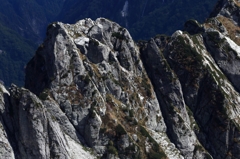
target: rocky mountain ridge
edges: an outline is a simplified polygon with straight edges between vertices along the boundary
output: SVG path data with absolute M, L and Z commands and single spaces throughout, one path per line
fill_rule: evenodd
M 90 19 L 83 19 L 72 25 L 59 22 L 53 23 L 47 28 L 47 37 L 26 67 L 26 73 L 25 88 L 20 88 L 14 85 L 7 90 L 0 84 L 0 155 L 4 158 L 74 158 L 131 159 L 142 158 L 157 159 L 161 158 L 178 159 L 221 159 L 225 158 L 232 159 L 239 158 L 240 138 L 240 99 L 238 79 L 240 54 L 239 39 L 239 1 L 222 0 L 209 20 L 202 24 L 194 20 L 186 21 L 184 31 L 177 30 L 171 37 L 160 35 L 146 41 L 134 42 L 127 30 L 116 23 L 104 18 L 99 18 L 94 21 Z
M 54 21 L 59 21 L 72 24 L 81 19 L 86 18 L 95 19 L 99 17 L 104 17 L 116 22 L 129 30 L 132 36 L 135 40 L 142 39 L 147 39 L 159 33 L 170 35 L 177 29 L 181 29 L 186 20 L 193 18 L 201 22 L 203 22 L 209 15 L 217 1 L 217 0 L 210 1 L 206 0 L 199 1 L 197 0 L 180 0 L 176 1 L 168 0 L 163 1 L 153 0 L 128 0 L 124 1 L 120 0 L 110 0 L 104 1 L 94 0 L 88 1 L 78 0 L 80 1 L 72 0 L 47 0 L 0 0 L 1 5 L 0 8 L 0 80 L 7 88 L 13 83 L 19 86 L 24 86 L 24 69 L 27 62 L 31 59 L 39 45 L 41 44 L 45 37 L 45 32 L 48 24 Z

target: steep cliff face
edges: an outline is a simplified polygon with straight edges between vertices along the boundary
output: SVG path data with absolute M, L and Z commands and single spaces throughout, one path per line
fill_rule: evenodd
M 177 31 L 170 37 L 159 36 L 152 39 L 148 42 L 141 42 L 141 54 L 150 78 L 154 86 L 157 97 L 159 99 L 161 109 L 168 111 L 167 115 L 172 114 L 168 109 L 172 107 L 174 111 L 184 116 L 184 106 L 187 108 L 191 126 L 202 146 L 210 153 L 213 158 L 239 158 L 239 154 L 238 150 L 239 146 L 239 86 L 238 80 L 239 72 L 239 54 L 238 29 L 238 18 L 239 2 L 230 1 L 225 3 L 217 16 L 207 20 L 203 25 L 199 24 L 195 21 L 188 21 L 185 25 L 185 32 Z M 171 121 L 173 117 L 169 116 L 164 117 L 167 127 L 167 133 L 175 145 L 184 154 L 181 144 L 178 144 L 180 138 L 174 138 L 175 133 L 174 126 Z M 181 127 L 178 125 L 177 131 L 181 130 Z
M 12 85 L 8 91 L 0 84 L 0 155 L 6 158 L 75 158 L 130 159 L 138 158 L 203 159 L 240 158 L 239 148 L 240 129 L 240 100 L 238 79 L 240 58 L 238 16 L 239 2 L 231 1 L 220 1 L 217 9 L 213 12 L 213 16 L 202 25 L 194 20 L 186 21 L 185 31 L 176 31 L 171 37 L 165 36 L 157 36 L 147 41 L 142 41 L 136 44 L 132 39 L 128 31 L 117 24 L 104 18 L 99 18 L 94 21 L 90 19 L 81 20 L 74 24 L 53 23 L 48 26 L 46 39 L 38 49 L 35 55 L 27 65 L 26 72 L 25 89 Z
M 59 107 L 57 107 L 55 103 L 50 101 L 48 103 L 44 103 L 35 95 L 29 91 L 23 88 L 19 88 L 14 85 L 12 85 L 9 91 L 11 93 L 5 92 L 2 93 L 1 96 L 5 104 L 2 109 L 2 125 L 1 130 L 6 131 L 2 137 L 7 137 L 7 141 L 3 140 L 5 144 L 1 143 L 1 149 L 6 151 L 1 151 L 3 158 L 94 158 L 82 145 L 80 139 L 74 129 L 70 122 L 62 112 L 61 112 Z M 55 111 L 54 116 L 51 114 Z
M 140 156 L 146 157 L 152 155 L 165 157 L 166 155 L 163 149 L 147 131 L 150 130 L 157 135 L 164 138 L 166 146 L 171 143 L 165 134 L 166 130 L 159 104 L 151 83 L 141 61 L 138 47 L 136 46 L 127 30 L 115 23 L 105 19 L 100 18 L 95 21 L 88 19 L 82 20 L 73 25 L 58 23 L 51 24 L 48 28 L 48 36 L 46 40 L 39 49 L 35 57 L 30 61 L 26 70 L 26 88 L 35 93 L 46 102 L 54 101 L 65 114 L 75 129 L 83 139 L 82 142 L 91 147 L 100 156 L 104 155 L 107 158 L 140 158 Z M 179 151 L 175 154 L 180 156 Z M 169 152 L 169 155 L 176 155 Z

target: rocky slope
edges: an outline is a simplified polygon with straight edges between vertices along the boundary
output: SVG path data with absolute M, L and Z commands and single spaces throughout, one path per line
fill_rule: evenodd
M 97 20 L 85 19 L 71 25 L 57 22 L 48 26 L 46 39 L 38 49 L 35 55 L 27 65 L 26 72 L 25 89 L 12 85 L 8 91 L 0 84 L 0 153 L 3 158 L 74 158 L 131 159 L 145 158 L 154 159 L 164 158 L 175 159 L 224 159 L 235 159 L 240 158 L 240 107 L 240 86 L 238 82 L 240 61 L 239 32 L 239 1 L 221 0 L 210 18 L 203 25 L 194 20 L 186 21 L 184 31 L 176 31 L 171 37 L 165 36 L 157 36 L 147 41 L 142 41 L 136 44 L 132 39 L 128 31 L 116 23 L 103 18 L 98 18 Z

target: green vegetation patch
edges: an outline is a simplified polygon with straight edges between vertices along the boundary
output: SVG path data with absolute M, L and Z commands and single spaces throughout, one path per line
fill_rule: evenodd
M 95 113 L 96 110 L 94 106 L 92 104 L 91 107 L 89 110 L 89 115 L 91 118 L 95 118 L 96 116 L 96 111 Z
M 198 151 L 203 152 L 204 150 L 204 148 L 200 145 L 195 145 L 194 149 L 194 153 L 196 153 Z
M 49 89 L 45 89 L 40 93 L 39 98 L 39 99 L 44 100 L 46 100 L 49 94 Z
M 189 40 L 181 36 L 178 36 L 178 44 L 180 44 L 179 49 L 179 50 L 182 54 L 184 58 L 191 57 L 195 58 L 194 59 L 194 61 L 201 62 L 202 60 L 202 56 L 197 52 L 196 48 L 192 48 L 190 44 L 186 43 L 185 39 L 186 40 Z
M 151 152 L 148 154 L 148 158 L 151 159 L 161 159 L 166 158 L 166 154 L 162 152 Z
M 84 78 L 83 76 L 83 80 L 86 85 L 88 85 L 91 81 L 90 76 L 87 74 Z
M 99 46 L 99 42 L 97 40 L 93 39 L 92 40 L 91 38 L 90 43 L 93 43 L 94 46 Z
M 216 31 L 210 31 L 212 32 L 207 32 L 208 37 L 210 41 L 211 41 L 216 45 L 220 46 L 220 43 L 221 45 L 224 41 L 224 39 L 221 39 L 219 33 Z
M 126 40 L 126 37 L 122 34 L 119 32 L 114 32 L 113 34 L 112 32 L 112 37 L 116 37 L 118 39 L 122 40 Z
M 127 133 L 121 124 L 119 124 L 115 127 L 115 131 L 118 136 L 124 135 L 127 134 Z
M 107 147 L 108 153 L 116 155 L 118 155 L 118 151 L 117 150 L 114 146 L 110 145 Z

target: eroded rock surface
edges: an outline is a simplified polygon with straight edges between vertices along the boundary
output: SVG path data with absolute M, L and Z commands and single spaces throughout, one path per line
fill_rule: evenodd
M 26 72 L 25 89 L 13 85 L 7 90 L 0 84 L 0 155 L 6 158 L 76 158 L 124 159 L 145 158 L 154 159 L 159 158 L 182 159 L 219 159 L 226 158 L 231 159 L 240 158 L 239 148 L 240 126 L 240 97 L 239 92 L 240 86 L 238 81 L 240 60 L 238 16 L 239 1 L 219 1 L 219 3 L 211 16 L 203 25 L 194 20 L 186 22 L 184 31 L 176 31 L 171 37 L 160 35 L 149 40 L 135 43 L 126 29 L 113 22 L 103 18 L 99 18 L 94 21 L 90 19 L 81 20 L 74 24 L 65 24 L 58 22 L 49 25 L 47 31 L 47 37 L 27 66 Z
M 100 18 L 95 21 L 88 19 L 82 20 L 73 25 L 58 23 L 51 24 L 48 28 L 48 35 L 45 41 L 39 49 L 34 57 L 29 63 L 26 70 L 26 88 L 37 94 L 44 102 L 50 110 L 49 102 L 55 102 L 56 106 L 60 108 L 80 136 L 81 142 L 92 148 L 94 152 L 97 156 L 104 156 L 107 158 L 131 158 L 143 156 L 148 157 L 153 153 L 159 156 L 166 156 L 163 148 L 159 146 L 153 138 L 149 139 L 150 137 L 148 130 L 161 134 L 165 134 L 167 129 L 161 111 L 160 106 L 149 78 L 141 61 L 139 49 L 132 39 L 128 31 L 117 24 L 103 18 Z M 149 152 L 145 152 L 145 148 L 144 143 L 149 140 Z M 137 135 L 138 140 L 131 139 L 133 134 Z M 179 150 L 175 156 L 181 156 Z M 37 83 L 43 83 L 41 84 L 36 87 Z M 55 113 L 51 111 L 54 117 Z

